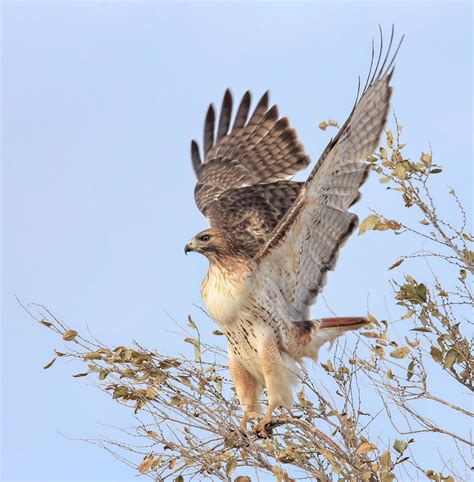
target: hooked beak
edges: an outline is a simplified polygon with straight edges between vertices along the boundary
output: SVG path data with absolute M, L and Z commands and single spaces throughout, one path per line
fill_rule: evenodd
M 184 248 L 184 252 L 186 256 L 188 253 L 189 252 L 193 251 L 192 247 L 188 244 L 186 244 Z

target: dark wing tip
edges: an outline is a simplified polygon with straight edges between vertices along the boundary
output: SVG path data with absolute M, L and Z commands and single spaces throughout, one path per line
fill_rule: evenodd
M 229 88 L 227 88 L 224 95 L 222 103 L 217 134 L 217 140 L 218 140 L 227 134 L 229 129 L 231 117 L 232 110 L 233 100 L 231 92 Z
M 193 139 L 191 142 L 191 155 L 192 165 L 195 173 L 198 178 L 199 178 L 199 173 L 201 165 L 201 161 L 198 143 Z
M 262 96 L 260 100 L 258 105 L 262 105 L 268 108 L 269 98 L 269 90 L 267 90 Z
M 205 158 L 207 154 L 212 147 L 214 143 L 215 114 L 215 110 L 213 104 L 211 103 L 208 109 L 205 120 L 203 142 L 204 156 Z
M 243 127 L 246 123 L 250 107 L 251 99 L 251 91 L 246 91 L 242 98 L 239 106 L 237 112 L 232 128 L 232 131 Z

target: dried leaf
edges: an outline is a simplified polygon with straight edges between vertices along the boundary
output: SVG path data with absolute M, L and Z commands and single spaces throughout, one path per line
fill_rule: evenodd
M 410 310 L 408 310 L 401 318 L 401 320 L 403 320 L 411 318 L 415 313 L 414 311 Z
M 392 132 L 391 130 L 387 130 L 386 134 L 387 144 L 389 148 L 392 148 L 393 146 L 394 137 Z
M 77 331 L 73 330 L 68 330 L 64 332 L 62 338 L 66 341 L 71 341 L 75 339 L 78 334 Z
M 359 226 L 359 230 L 358 235 L 363 235 L 366 231 L 374 229 L 376 225 L 380 223 L 381 222 L 381 218 L 375 214 L 371 214 L 365 218 Z
M 155 390 L 151 387 L 149 385 L 146 389 L 146 397 L 151 400 L 157 399 L 156 398 L 157 394 Z
M 391 270 L 399 266 L 404 262 L 404 258 L 401 258 L 399 259 L 393 263 L 388 267 L 388 270 Z
M 57 357 L 54 357 L 51 361 L 44 366 L 43 369 L 47 369 L 51 367 L 54 363 L 55 362 Z
M 226 475 L 231 476 L 237 466 L 237 458 L 233 457 L 230 457 L 226 464 Z
M 154 459 L 153 455 L 149 454 L 147 454 L 143 459 L 141 463 L 138 465 L 137 469 L 140 473 L 144 473 L 148 471 L 151 467 L 154 461 Z
M 406 357 L 410 352 L 410 350 L 409 348 L 405 346 L 402 346 L 397 348 L 390 353 L 390 356 L 397 359 L 402 359 Z
M 443 363 L 443 367 L 450 370 L 456 361 L 457 355 L 457 351 L 454 349 L 450 349 L 446 355 Z
M 408 445 L 407 443 L 401 440 L 395 440 L 393 447 L 398 453 L 402 454 L 406 449 Z
M 326 364 L 322 363 L 321 364 L 322 367 L 328 372 L 334 372 L 334 368 L 332 363 L 331 360 L 328 360 Z
M 396 163 L 394 171 L 394 175 L 397 179 L 402 180 L 402 181 L 406 179 L 406 176 L 409 169 L 409 165 L 408 161 L 400 161 Z
M 379 456 L 379 460 L 383 468 L 387 470 L 391 465 L 391 460 L 390 451 L 388 450 L 384 452 Z
M 435 362 L 441 363 L 442 361 L 442 353 L 437 347 L 433 346 L 431 346 L 430 351 L 430 353 Z
M 425 327 L 417 327 L 410 330 L 411 331 L 420 332 L 431 333 L 431 330 L 429 328 Z
M 359 454 L 364 454 L 377 449 L 377 447 L 368 442 L 363 442 L 363 443 L 359 445 L 356 452 Z
M 425 153 L 423 152 L 420 157 L 420 159 L 423 164 L 428 167 L 431 163 L 432 159 L 432 157 L 430 153 Z
M 94 360 L 101 359 L 102 357 L 101 353 L 95 352 L 88 352 L 90 353 L 86 353 L 84 357 L 84 360 L 88 361 L 89 360 Z
M 405 340 L 407 344 L 413 348 L 416 348 L 420 343 L 421 342 L 417 339 L 413 340 L 415 341 L 411 341 L 406 337 L 405 336 Z
M 193 345 L 194 347 L 195 356 L 195 360 L 199 360 L 201 355 L 200 349 L 200 345 L 199 341 L 193 338 L 185 338 L 184 341 Z

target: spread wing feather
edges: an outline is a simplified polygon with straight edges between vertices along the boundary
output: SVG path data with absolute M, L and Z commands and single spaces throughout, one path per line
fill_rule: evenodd
M 379 69 L 380 55 L 374 74 L 366 84 L 364 91 L 338 134 L 328 145 L 301 190 L 294 204 L 276 227 L 264 245 L 255 257 L 255 280 L 261 288 L 267 279 L 268 289 L 274 291 L 275 286 L 283 298 L 289 320 L 304 320 L 309 318 L 309 309 L 325 284 L 328 271 L 334 269 L 339 249 L 357 225 L 357 216 L 347 210 L 359 197 L 358 189 L 367 177 L 367 164 L 363 162 L 376 147 L 386 120 L 391 93 L 389 84 L 393 69 L 391 67 L 396 51 L 389 66 L 385 68 L 386 60 Z
M 203 214 L 209 219 L 211 226 L 219 227 L 232 235 L 236 242 L 249 257 L 253 257 L 297 197 L 301 184 L 289 180 L 294 174 L 308 165 L 310 161 L 296 135 L 286 118 L 279 118 L 277 106 L 269 106 L 269 96 L 267 92 L 263 95 L 249 119 L 251 96 L 249 91 L 245 93 L 238 108 L 234 121 L 231 127 L 233 101 L 231 93 L 227 89 L 223 99 L 216 133 L 216 115 L 213 105 L 209 106 L 205 121 L 203 137 L 203 161 L 197 143 L 194 139 L 191 144 L 191 159 L 197 178 L 195 193 L 196 204 Z

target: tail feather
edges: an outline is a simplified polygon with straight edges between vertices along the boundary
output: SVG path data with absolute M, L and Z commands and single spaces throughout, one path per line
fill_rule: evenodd
M 328 318 L 312 320 L 293 322 L 295 327 L 299 330 L 300 334 L 305 341 L 305 352 L 303 356 L 308 356 L 317 360 L 319 350 L 326 341 L 330 343 L 329 350 L 336 339 L 336 338 L 348 331 L 358 329 L 370 323 L 366 318 L 360 317 L 339 317 L 337 318 Z
M 366 318 L 362 317 L 338 317 L 336 318 L 326 318 L 318 320 L 320 323 L 318 328 L 322 330 L 331 328 L 335 328 L 340 330 L 341 332 L 358 329 L 370 323 Z

